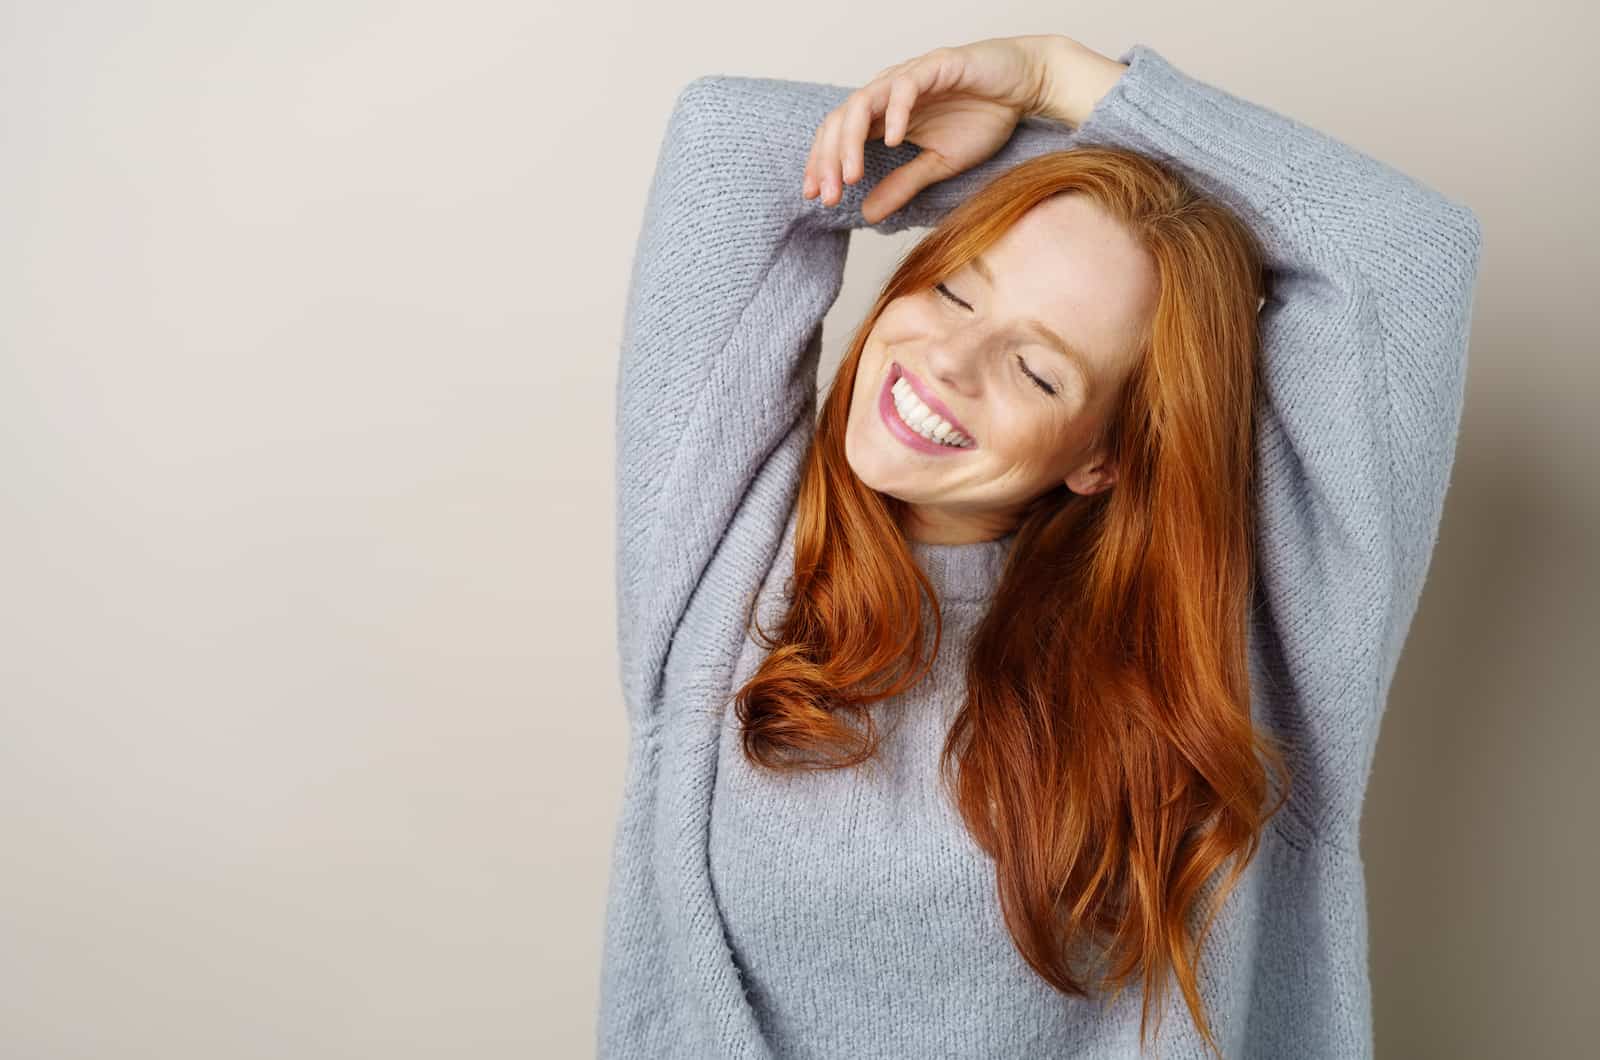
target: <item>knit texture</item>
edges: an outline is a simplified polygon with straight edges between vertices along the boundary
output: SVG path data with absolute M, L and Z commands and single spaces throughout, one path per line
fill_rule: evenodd
M 1000 152 L 869 227 L 859 212 L 868 189 L 918 150 L 867 143 L 864 176 L 834 208 L 800 197 L 800 179 L 815 129 L 850 87 L 724 75 L 697 78 L 679 94 L 657 159 L 630 278 L 617 386 L 616 579 L 620 679 L 631 732 L 606 914 L 597 1040 L 600 1057 L 1206 1057 L 1174 982 L 1159 1033 L 1140 1054 L 1136 984 L 1114 1003 L 1063 997 L 1034 977 L 1012 947 L 995 901 L 993 867 L 973 846 L 938 787 L 937 752 L 964 690 L 963 653 L 994 587 L 1010 538 L 964 546 L 913 545 L 939 591 L 946 632 L 931 675 L 875 714 L 891 730 L 881 761 L 854 771 L 773 777 L 743 761 L 728 700 L 761 658 L 745 627 L 752 601 L 769 629 L 776 625 L 792 560 L 796 488 L 814 422 L 822 319 L 839 292 L 851 230 L 926 228 L 998 174 L 1026 159 L 1079 144 L 1110 143 L 1161 159 L 1236 211 L 1262 239 L 1270 287 L 1260 314 L 1264 394 L 1257 440 L 1258 592 L 1249 638 L 1253 717 L 1286 748 L 1294 792 L 1216 922 L 1200 964 L 1201 993 L 1226 1057 L 1370 1057 L 1373 1050 L 1359 817 L 1386 697 L 1429 566 L 1459 429 L 1481 226 L 1471 209 L 1329 136 L 1184 74 L 1151 47 L 1136 44 L 1118 58 L 1130 66 L 1080 127 L 1026 120 Z

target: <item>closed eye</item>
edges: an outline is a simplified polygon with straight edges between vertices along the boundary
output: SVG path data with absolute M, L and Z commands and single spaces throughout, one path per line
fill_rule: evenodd
M 1016 359 L 1023 373 L 1043 391 L 1053 396 L 1058 392 L 1057 388 L 1033 373 L 1019 354 Z
M 945 284 L 941 282 L 935 285 L 935 290 L 948 300 L 967 309 L 971 310 L 971 306 L 955 296 L 953 294 Z
M 1033 382 L 1040 389 L 1052 396 L 1058 394 L 1058 388 L 1049 383 L 1032 372 L 1019 353 L 1015 358 L 1023 374 Z M 954 295 L 943 282 L 935 285 L 935 290 L 945 299 L 966 309 L 971 310 L 971 306 Z

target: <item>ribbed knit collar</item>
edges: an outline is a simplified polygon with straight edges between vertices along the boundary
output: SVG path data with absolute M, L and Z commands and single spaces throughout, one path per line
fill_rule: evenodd
M 993 540 L 960 545 L 934 544 L 908 539 L 907 544 L 914 559 L 928 576 L 940 600 L 979 601 L 989 599 L 997 587 L 1009 550 L 1018 532 L 1014 529 L 1006 534 Z M 787 596 L 794 563 L 794 549 L 798 505 L 792 507 L 783 533 L 774 570 L 782 595 Z
M 1014 530 L 999 538 L 967 544 L 936 544 L 913 540 L 906 541 L 914 557 L 932 582 L 940 599 L 973 601 L 989 599 L 997 587 L 1010 547 L 1017 535 Z

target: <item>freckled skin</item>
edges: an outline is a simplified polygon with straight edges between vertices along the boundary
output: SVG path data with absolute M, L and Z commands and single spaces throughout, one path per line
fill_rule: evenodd
M 1087 196 L 1066 192 L 1025 213 L 983 256 L 996 276 L 992 289 L 970 264 L 945 280 L 947 289 L 972 309 L 964 308 L 931 289 L 902 296 L 887 305 L 866 340 L 853 387 L 845 450 L 853 471 L 868 486 L 912 505 L 908 535 L 914 540 L 954 544 L 994 539 L 1013 528 L 1025 504 L 1064 481 L 1076 494 L 1093 494 L 1114 484 L 1116 470 L 1101 463 L 1103 451 L 1091 445 L 1135 363 L 1135 350 L 1155 308 L 1158 278 L 1153 261 L 1124 229 Z M 940 455 L 917 453 L 891 434 L 878 415 L 878 397 L 893 362 L 898 362 L 948 405 L 976 441 L 978 448 Z M 1092 395 L 1068 361 L 1021 324 L 1036 317 L 1083 351 L 1089 362 Z M 1030 370 L 1057 389 L 1055 396 L 1042 391 L 1021 369 L 1019 355 Z

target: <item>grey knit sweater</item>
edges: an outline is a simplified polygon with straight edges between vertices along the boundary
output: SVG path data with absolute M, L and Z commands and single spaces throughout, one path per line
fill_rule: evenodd
M 849 238 L 868 188 L 917 149 L 868 144 L 865 176 L 835 208 L 801 197 L 800 180 L 814 130 L 851 89 L 825 84 L 713 75 L 690 82 L 676 101 L 651 185 L 630 280 L 617 389 L 617 634 L 630 737 L 607 907 L 597 1040 L 600 1057 L 1139 1057 L 1137 984 L 1114 1003 L 1065 998 L 1038 980 L 1012 948 L 995 900 L 993 868 L 966 835 L 936 783 L 936 751 L 964 692 L 960 662 L 1011 541 L 912 547 L 939 590 L 947 635 L 929 679 L 882 709 L 890 739 L 871 768 L 773 777 L 743 760 L 728 700 L 761 658 L 744 625 L 753 598 L 769 628 L 780 613 L 792 553 L 797 479 L 813 428 L 821 320 L 839 292 Z M 1261 312 L 1265 393 L 1258 442 L 1259 598 L 1250 634 L 1253 713 L 1288 750 L 1294 798 L 1268 825 L 1261 850 L 1218 918 L 1199 967 L 1203 997 L 1227 1058 L 1368 1057 L 1373 1050 L 1359 816 L 1387 692 L 1430 564 L 1460 418 L 1481 227 L 1470 209 L 1325 134 L 1186 75 L 1146 45 L 1118 57 L 1130 67 L 1079 128 L 1028 120 L 990 161 L 930 188 L 874 228 L 886 232 L 929 226 L 995 175 L 1029 157 L 1081 143 L 1106 142 L 1161 158 L 1237 211 L 1263 239 L 1271 289 Z M 1175 983 L 1147 1057 L 1206 1056 Z

